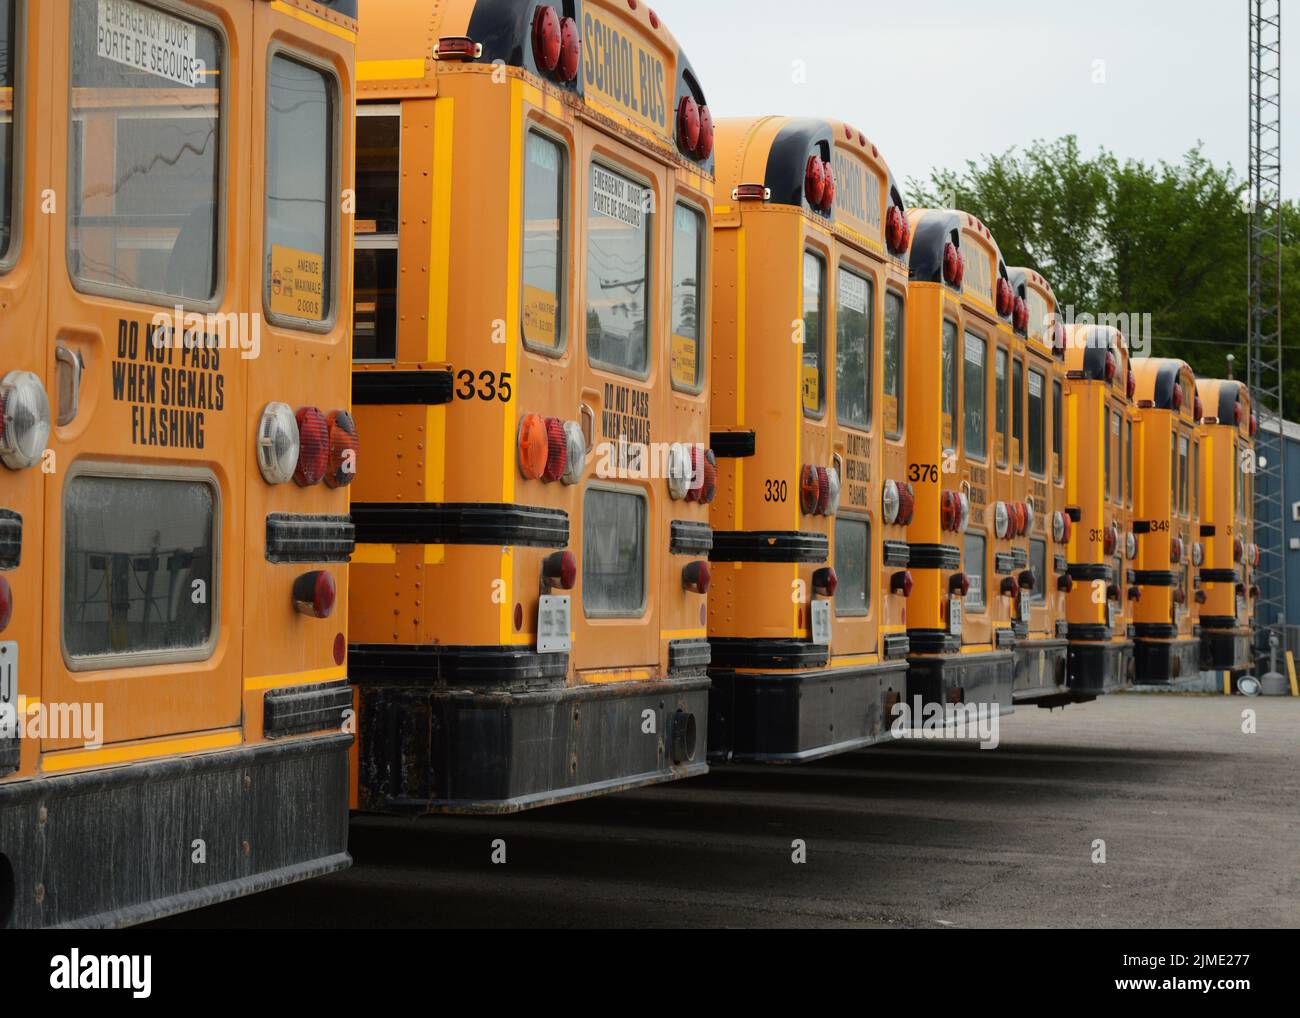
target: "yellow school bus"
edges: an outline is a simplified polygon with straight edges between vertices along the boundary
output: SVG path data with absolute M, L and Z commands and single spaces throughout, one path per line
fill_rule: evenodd
M 1196 379 L 1189 365 L 1179 359 L 1137 358 L 1131 364 L 1136 377 L 1135 436 L 1137 442 L 1134 505 L 1131 527 L 1137 547 L 1134 581 L 1128 591 L 1133 606 L 1135 679 L 1143 685 L 1159 685 L 1197 676 L 1200 668 L 1200 640 L 1193 632 L 1192 603 L 1194 559 L 1198 557 L 1201 459 L 1196 410 Z
M 992 438 L 996 391 L 993 366 L 998 343 L 1014 313 L 1014 296 L 1005 264 L 989 229 L 975 217 L 955 210 L 911 210 L 905 372 L 908 464 L 907 482 L 914 490 L 915 512 L 907 531 L 915 589 L 906 618 L 910 644 L 908 701 L 994 705 L 1000 712 L 1011 710 L 1014 669 L 1013 605 L 1018 602 L 1020 561 L 1013 551 L 1013 530 L 1019 532 L 1019 510 L 1013 527 L 1009 477 L 995 476 L 996 451 Z M 933 372 L 937 364 L 941 378 L 936 386 Z
M 1197 571 L 1195 597 L 1202 647 L 1202 668 L 1209 670 L 1242 673 L 1253 669 L 1253 608 L 1259 592 L 1252 575 L 1260 560 L 1260 551 L 1253 542 L 1255 443 L 1259 425 L 1246 387 L 1240 381 L 1201 379 L 1196 386 L 1201 414 L 1199 430 L 1203 468 L 1200 485 L 1202 494 L 1199 528 L 1200 560 L 1192 562 Z
M 0 747 L 0 927 L 127 924 L 347 867 L 346 564 L 353 547 L 347 488 L 356 470 L 356 431 L 348 412 L 350 263 L 342 198 L 351 186 L 355 24 L 351 3 L 245 0 L 0 0 L 0 301 L 5 329 L 0 354 L 0 602 L 0 697 L 7 726 Z
M 719 122 L 713 263 L 713 447 L 719 457 L 718 498 L 712 508 L 714 584 L 708 611 L 713 663 L 709 755 L 730 760 L 795 762 L 866 746 L 889 737 L 891 711 L 906 689 L 905 603 L 911 589 L 903 522 L 881 504 L 884 434 L 901 449 L 899 370 L 906 291 L 906 220 L 901 196 L 877 147 L 850 124 L 829 120 L 763 117 Z M 893 461 L 891 482 L 902 480 L 901 461 Z
M 353 509 L 359 546 L 353 569 L 350 672 L 360 699 L 356 807 L 368 811 L 502 813 L 705 772 L 709 649 L 705 614 L 716 468 L 709 441 L 708 379 L 714 126 L 703 90 L 680 47 L 652 9 L 620 0 L 550 3 L 473 0 L 366 0 L 360 4 L 354 399 L 373 468 L 358 476 Z
M 1029 507 L 1029 524 L 1025 538 L 1029 567 L 1019 575 L 1023 604 L 1015 653 L 1015 701 L 1050 707 L 1071 701 L 1066 678 L 1067 643 L 1065 601 L 1059 578 L 1069 571 L 1065 551 L 1073 524 L 1066 512 L 1064 461 L 1068 448 L 1063 426 L 1065 326 L 1058 320 L 1056 298 L 1046 278 L 1029 268 L 1011 268 L 1008 275 L 1017 299 L 1012 324 L 1019 343 L 1014 364 L 1024 361 L 1023 373 L 1012 368 L 1012 447 L 1017 467 L 1024 460 L 1024 503 Z M 1019 449 L 1021 431 L 1025 445 L 1023 453 Z M 1024 378 L 1022 406 L 1020 378 Z M 1017 419 L 1024 421 L 1023 429 L 1016 426 Z
M 1084 700 L 1121 688 L 1130 681 L 1132 655 L 1123 590 L 1127 580 L 1125 560 L 1132 558 L 1136 548 L 1127 540 L 1129 515 L 1125 492 L 1131 492 L 1133 472 L 1130 396 L 1133 385 L 1125 337 L 1114 327 L 1074 324 L 1066 328 L 1065 428 L 1070 447 L 1066 465 L 1066 509 L 1073 523 L 1067 554 L 1067 572 L 1062 584 L 1067 593 L 1068 683 L 1074 698 Z

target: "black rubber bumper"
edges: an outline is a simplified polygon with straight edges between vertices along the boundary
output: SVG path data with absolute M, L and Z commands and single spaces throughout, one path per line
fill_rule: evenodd
M 870 746 L 890 739 L 891 710 L 907 690 L 907 667 L 903 661 L 873 665 L 791 672 L 741 673 L 726 669 L 713 669 L 710 703 L 708 755 L 711 761 L 797 763 Z
M 1094 699 L 1098 696 L 1118 691 L 1130 685 L 1133 668 L 1133 643 L 1125 641 L 1070 641 L 1067 662 L 1067 679 L 1070 690 L 1076 700 L 1083 701 Z
M 1015 649 L 1013 700 L 1014 704 L 1057 705 L 1074 701 L 1068 690 L 1067 675 L 1068 642 L 1060 639 L 1023 640 Z
M 907 684 L 909 705 L 914 705 L 918 696 L 923 704 L 976 704 L 997 705 L 1000 714 L 1013 711 L 1014 655 L 1012 651 L 995 651 L 986 653 L 914 656 L 910 658 Z
M 522 690 L 459 691 L 406 684 L 363 685 L 360 690 L 359 806 L 366 812 L 501 814 L 704 774 L 707 733 L 709 680 L 703 675 L 650 681 Z
M 348 868 L 348 735 L 330 734 L 65 775 L 0 783 L 0 927 L 120 928 Z M 200 840 L 206 861 L 197 862 Z
M 1201 637 L 1201 666 L 1204 670 L 1236 672 L 1250 670 L 1254 664 L 1252 649 L 1253 643 L 1253 632 L 1248 629 L 1203 629 Z
M 1181 679 L 1185 680 L 1196 676 L 1200 670 L 1201 641 L 1191 637 L 1182 639 L 1168 640 L 1156 640 L 1136 639 L 1134 645 L 1134 678 L 1137 685 L 1169 685 Z

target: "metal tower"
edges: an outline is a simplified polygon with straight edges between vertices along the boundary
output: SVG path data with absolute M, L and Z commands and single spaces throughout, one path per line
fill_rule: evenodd
M 1262 630 L 1275 630 L 1283 648 L 1286 598 L 1284 448 L 1281 423 L 1284 418 L 1282 360 L 1281 293 L 1282 289 L 1280 0 L 1247 0 L 1249 23 L 1249 313 L 1247 382 L 1262 425 L 1257 439 L 1256 510 L 1256 543 L 1261 547 L 1262 561 L 1258 573 L 1262 594 L 1256 606 L 1256 622 L 1261 631 L 1260 647 L 1266 651 L 1269 637 Z

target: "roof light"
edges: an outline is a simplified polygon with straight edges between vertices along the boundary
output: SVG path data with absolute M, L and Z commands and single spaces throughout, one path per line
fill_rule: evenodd
M 903 210 L 896 205 L 891 205 L 886 216 L 886 243 L 889 251 L 896 255 L 901 255 L 907 252 L 910 235 L 910 228 Z
M 693 155 L 700 143 L 701 127 L 700 109 L 694 97 L 688 94 L 682 98 L 678 108 L 678 141 L 679 147 L 686 155 Z
M 51 423 L 51 412 L 48 397 L 41 381 L 34 373 L 23 371 L 10 371 L 0 382 L 0 459 L 7 467 L 16 470 L 33 466 L 41 460 L 47 448 Z
M 532 40 L 534 57 L 538 68 L 548 75 L 553 74 L 559 65 L 562 47 L 562 32 L 560 16 L 553 6 L 543 5 L 537 8 L 533 21 Z
M 960 266 L 960 253 L 955 245 L 951 242 L 945 242 L 943 254 L 943 276 L 946 283 L 955 288 L 960 288 L 961 283 Z
M 1107 349 L 1104 367 L 1104 378 L 1108 384 L 1114 380 L 1117 370 L 1117 361 L 1112 351 Z
M 1009 317 L 1013 314 L 1015 294 L 1012 287 L 1007 279 L 1000 277 L 997 282 L 996 289 L 996 308 L 999 315 L 1003 317 Z
M 561 23 L 561 50 L 557 71 L 559 79 L 564 82 L 574 81 L 578 75 L 581 48 L 579 39 L 577 23 L 572 17 L 564 17 Z
M 707 161 L 713 153 L 715 137 L 714 121 L 708 105 L 702 105 L 699 110 L 700 124 L 700 131 L 699 140 L 694 153 L 699 161 Z
M 1014 301 L 1012 318 L 1015 330 L 1023 333 L 1027 333 L 1029 320 L 1029 312 L 1027 303 L 1022 297 L 1016 296 Z
M 1196 395 L 1194 399 L 1193 412 L 1194 421 L 1198 423 L 1203 419 L 1203 403 L 1200 396 Z
M 1174 411 L 1180 411 L 1184 402 L 1184 391 L 1181 385 L 1176 384 L 1173 390 L 1172 397 L 1172 407 Z M 1130 377 L 1134 374 L 1130 370 Z
M 829 215 L 833 209 L 836 192 L 836 184 L 832 164 L 826 161 L 823 165 L 823 171 L 825 182 L 824 186 L 823 201 L 820 207 L 822 212 Z
M 805 179 L 805 195 L 809 205 L 816 209 L 821 208 L 824 200 L 826 183 L 824 164 L 819 155 L 811 155 L 808 160 Z

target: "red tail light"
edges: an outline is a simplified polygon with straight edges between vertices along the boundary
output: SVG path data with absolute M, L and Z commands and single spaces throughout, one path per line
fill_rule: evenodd
M 1135 398 L 1136 390 L 1136 380 L 1135 373 L 1130 369 L 1127 375 L 1126 391 L 1127 399 L 1131 402 Z M 1181 387 L 1175 389 L 1175 410 L 1180 409 L 1182 404 Z
M 561 49 L 558 67 L 558 75 L 561 81 L 568 82 L 575 80 L 578 74 L 580 55 L 580 44 L 577 23 L 573 18 L 565 17 L 561 24 Z
M 1194 399 L 1193 412 L 1194 420 L 1198 423 L 1203 419 L 1203 404 L 1201 399 L 1198 394 Z
M 1184 402 L 1184 394 L 1183 387 L 1178 383 L 1174 388 L 1172 396 L 1172 408 L 1176 411 L 1180 411 Z M 1132 376 L 1132 371 L 1129 375 Z
M 693 156 L 700 143 L 701 123 L 699 106 L 693 96 L 687 95 L 681 101 L 678 111 L 678 138 L 679 146 L 684 153 Z
M 337 594 L 336 583 L 332 574 L 325 571 L 313 571 L 302 575 L 295 579 L 292 590 L 292 597 L 295 610 L 301 614 L 320 619 L 331 617 L 336 602 Z
M 909 482 L 904 482 L 899 489 L 900 503 L 898 524 L 904 526 L 910 526 L 914 517 L 916 502 L 914 486 Z
M 527 414 L 520 421 L 517 443 L 520 473 L 525 480 L 540 480 L 546 470 L 549 457 L 549 435 L 546 421 L 539 414 Z
M 1184 547 L 1181 538 L 1173 537 L 1170 543 L 1170 560 L 1172 564 L 1177 564 L 1182 562 L 1184 553 Z
M 1058 576 L 1058 590 L 1063 593 L 1070 593 L 1073 588 L 1073 578 L 1067 573 L 1063 573 Z
M 914 583 L 912 575 L 910 571 L 902 571 L 894 574 L 891 578 L 891 593 L 907 598 L 911 597 L 914 587 Z
M 825 164 L 817 154 L 809 157 L 806 169 L 805 188 L 806 197 L 809 205 L 816 209 L 821 209 L 824 200 L 826 183 L 824 168 Z
M 441 60 L 457 59 L 468 60 L 478 59 L 482 51 L 481 46 L 469 37 L 444 37 L 439 40 L 434 49 L 435 55 Z
M 549 484 L 563 477 L 567 468 L 567 453 L 568 443 L 563 422 L 556 418 L 549 418 L 545 421 L 547 437 L 547 458 L 541 479 Z
M 1013 325 L 1016 330 L 1023 333 L 1027 333 L 1029 321 L 1029 312 L 1027 302 L 1022 298 L 1018 296 L 1014 300 L 1013 315 Z
M 1003 317 L 1009 317 L 1013 313 L 1015 296 L 1013 289 L 1008 281 L 999 277 L 996 288 L 996 306 L 998 314 Z
M 817 472 L 819 491 L 819 495 L 815 512 L 819 515 L 826 515 L 829 506 L 831 495 L 831 488 L 828 468 L 816 467 Z
M 715 135 L 714 124 L 712 116 L 708 106 L 702 106 L 699 111 L 700 121 L 700 130 L 699 141 L 695 153 L 696 157 L 701 161 L 705 161 L 709 159 L 713 152 Z
M 968 575 L 963 572 L 952 574 L 949 581 L 949 592 L 953 595 L 958 595 L 964 598 L 968 595 L 970 588 L 970 580 Z
M 804 513 L 809 514 L 814 514 L 821 499 L 821 482 L 817 469 L 811 466 L 805 466 L 802 471 L 800 484 L 801 494 L 801 506 Z
M 707 561 L 698 561 L 689 564 L 683 568 L 682 581 L 684 590 L 689 592 L 703 595 L 708 593 L 711 585 L 711 567 Z
M 563 41 L 560 17 L 553 6 L 539 6 L 534 14 L 532 39 L 534 56 L 538 68 L 548 75 L 555 72 L 560 62 Z
M 1128 589 L 1127 595 L 1130 600 L 1135 602 L 1141 600 L 1141 587 L 1133 586 Z
M 1233 546 L 1233 554 L 1234 562 L 1241 563 L 1244 556 L 1244 544 L 1241 538 L 1235 538 Z
M 0 632 L 3 632 L 10 622 L 13 614 L 13 593 L 8 581 L 0 575 Z
M 815 571 L 813 578 L 813 589 L 817 595 L 825 597 L 834 597 L 838 587 L 838 577 L 836 571 L 832 568 L 822 568 Z
M 572 590 L 576 584 L 577 570 L 577 563 L 576 558 L 572 552 L 567 550 L 554 553 L 544 560 L 542 570 L 543 585 L 548 589 Z
M 1104 548 L 1105 552 L 1108 556 L 1114 554 L 1118 545 L 1118 529 L 1116 525 L 1112 524 L 1104 531 Z
M 1251 413 L 1249 420 L 1249 433 L 1252 438 L 1257 436 L 1259 428 L 1259 421 L 1256 413 Z
M 1012 576 L 1008 576 L 1003 579 L 1001 585 L 1001 590 L 1002 594 L 1013 599 L 1019 598 L 1020 590 L 1020 584 L 1016 577 Z
M 313 486 L 323 479 L 329 466 L 331 439 L 329 425 L 325 416 L 316 407 L 304 407 L 297 410 L 296 417 L 300 439 L 300 451 L 294 479 L 297 484 L 304 487 Z
M 331 488 L 348 487 L 355 478 L 357 469 L 357 458 L 359 446 L 356 424 L 351 414 L 340 409 L 330 413 L 327 419 L 329 438 L 329 462 L 324 482 Z
M 836 192 L 836 184 L 832 165 L 828 162 L 824 162 L 823 169 L 825 182 L 824 186 L 823 201 L 820 207 L 824 213 L 829 214 L 833 209 Z
M 1020 573 L 1018 577 L 1018 583 L 1021 588 L 1028 591 L 1034 590 L 1036 583 L 1036 578 L 1031 570 L 1025 570 Z
M 941 495 L 941 529 L 947 531 L 955 531 L 957 527 L 957 502 L 954 491 L 944 490 Z
M 1117 362 L 1113 352 L 1107 350 L 1104 371 L 1105 382 L 1109 383 L 1113 381 L 1117 372 Z
M 1236 403 L 1234 406 L 1234 421 L 1235 425 L 1240 426 L 1244 418 L 1244 409 L 1241 403 Z
M 962 281 L 961 277 L 960 254 L 954 243 L 948 242 L 944 246 L 943 261 L 943 275 L 946 283 L 955 288 L 960 288 Z
M 907 251 L 909 236 L 909 225 L 905 214 L 899 207 L 891 205 L 886 218 L 886 241 L 889 251 L 896 255 L 902 255 Z

